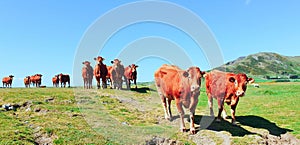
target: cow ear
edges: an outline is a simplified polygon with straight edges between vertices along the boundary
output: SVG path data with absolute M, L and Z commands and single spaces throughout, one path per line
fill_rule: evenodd
M 114 62 L 115 61 L 111 61 L 112 65 Z
M 229 81 L 233 83 L 234 81 L 235 83 L 235 78 L 231 77 L 230 76 Z
M 201 76 L 203 76 L 207 73 L 205 71 L 200 71 Z
M 85 64 L 83 61 L 82 64 Z
M 135 65 L 136 68 L 140 66 L 136 65 Z
M 248 80 L 248 82 L 253 81 L 254 83 L 254 79 L 252 78 L 248 78 L 247 82 Z
M 186 71 L 184 71 L 183 74 L 184 77 L 188 77 L 189 75 L 190 74 Z
M 97 58 L 94 58 L 94 60 L 97 60 Z

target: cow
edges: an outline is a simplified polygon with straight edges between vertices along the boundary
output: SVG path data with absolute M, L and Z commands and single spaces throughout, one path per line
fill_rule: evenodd
M 96 58 L 93 59 L 97 62 L 97 63 L 94 68 L 94 75 L 96 79 L 97 83 L 97 88 L 100 89 L 100 78 L 102 81 L 102 87 L 103 89 L 107 88 L 106 76 L 107 76 L 108 71 L 106 66 L 103 62 L 105 59 L 103 57 L 99 56 Z
M 82 67 L 82 75 L 84 83 L 84 88 L 86 89 L 90 89 L 92 88 L 93 72 L 94 72 L 92 67 L 90 66 L 90 62 L 88 61 L 83 62 L 81 63 L 85 65 Z
M 112 90 L 112 83 L 113 85 L 112 80 L 112 68 L 114 67 L 110 66 L 107 66 L 108 73 L 107 74 L 106 78 L 107 82 L 110 82 L 110 87 Z
M 224 108 L 224 103 L 230 105 L 231 109 L 232 124 L 237 126 L 235 116 L 236 110 L 235 112 L 239 99 L 239 97 L 243 97 L 246 93 L 247 85 L 248 82 L 253 80 L 252 78 L 248 78 L 246 74 L 242 73 L 236 74 L 232 73 L 228 73 L 216 70 L 213 70 L 205 75 L 206 85 L 206 90 L 208 98 L 208 102 L 210 110 L 210 114 L 213 118 L 214 117 L 213 106 L 213 98 L 217 99 L 218 105 L 218 115 L 216 121 L 221 121 L 221 112 L 224 119 L 228 118 L 227 117 L 226 112 Z
M 3 87 L 3 88 L 6 87 L 10 87 L 11 89 L 12 85 L 13 77 L 15 76 L 12 75 L 7 76 L 9 77 L 5 77 L 2 79 Z
M 68 83 L 68 87 L 70 88 L 70 76 L 68 74 L 64 74 L 60 73 L 59 76 L 59 81 L 61 85 L 62 88 L 63 86 L 66 87 L 66 83 Z
M 122 65 L 120 60 L 119 59 L 115 59 L 112 61 L 111 62 L 113 65 L 112 64 L 111 77 L 112 75 L 111 79 L 112 77 L 111 81 L 113 85 L 113 88 L 116 89 L 120 89 L 118 90 L 122 89 L 122 87 L 124 72 L 125 70 L 123 65 Z
M 34 85 L 32 86 L 40 87 L 41 85 L 42 75 L 40 74 L 36 74 L 30 77 L 30 82 Z
M 131 82 L 132 80 L 135 85 L 135 89 L 137 89 L 136 78 L 137 80 L 137 69 L 138 65 L 133 64 L 128 66 L 125 68 L 125 70 L 124 75 L 127 88 L 128 89 L 130 89 Z
M 24 79 L 24 84 L 27 89 L 29 87 L 30 89 L 30 76 L 26 76 Z
M 52 79 L 53 87 L 59 87 L 59 75 L 55 75 Z
M 168 65 L 164 64 L 154 73 L 155 83 L 157 90 L 162 102 L 164 109 L 165 119 L 172 121 L 171 105 L 171 101 L 174 100 L 180 117 L 180 131 L 185 132 L 186 130 L 184 122 L 184 111 L 182 106 L 189 109 L 190 115 L 190 133 L 195 134 L 196 132 L 194 124 L 195 110 L 198 103 L 198 97 L 200 94 L 201 79 L 205 72 L 202 72 L 199 67 L 190 67 L 185 71 L 176 66 L 172 65 Z

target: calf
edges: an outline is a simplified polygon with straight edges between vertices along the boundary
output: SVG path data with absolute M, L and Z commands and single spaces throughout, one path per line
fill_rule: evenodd
M 66 83 L 68 83 L 68 87 L 70 88 L 70 76 L 67 74 L 61 74 L 63 73 L 59 74 L 59 80 L 62 88 L 63 86 L 66 87 Z
M 5 77 L 2 79 L 3 87 L 10 87 L 11 89 L 13 78 L 15 76 L 11 75 L 7 76 L 9 77 Z
M 102 86 L 103 90 L 104 88 L 108 88 L 107 87 L 106 77 L 108 72 L 106 65 L 102 62 L 105 60 L 103 57 L 99 56 L 96 58 L 93 59 L 98 63 L 95 66 L 94 71 L 94 75 L 96 79 L 97 83 L 97 87 L 99 90 L 100 86 L 100 78 L 102 81 Z
M 92 87 L 93 73 L 93 69 L 90 65 L 90 62 L 88 61 L 86 61 L 81 64 L 85 64 L 84 65 L 82 68 L 82 75 L 84 83 L 84 88 L 87 89 L 91 89 Z
M 58 87 L 59 85 L 59 75 L 55 75 L 52 79 L 53 85 L 53 87 Z
M 26 88 L 30 87 L 30 76 L 26 76 L 24 79 L 24 84 Z
M 171 105 L 171 101 L 174 100 L 178 111 L 180 116 L 180 128 L 182 132 L 186 130 L 184 122 L 184 111 L 182 106 L 189 109 L 190 115 L 190 133 L 195 134 L 196 132 L 194 124 L 194 120 L 195 110 L 198 103 L 198 97 L 200 93 L 201 80 L 202 76 L 205 72 L 201 72 L 198 67 L 191 67 L 186 71 L 182 70 L 176 66 L 170 65 L 163 65 L 154 73 L 156 87 L 159 95 L 161 98 L 164 109 L 165 117 L 168 120 L 172 120 Z
M 221 120 L 221 113 L 223 113 L 223 118 L 227 118 L 226 112 L 224 108 L 224 102 L 231 106 L 231 110 L 232 124 L 236 126 L 235 111 L 240 97 L 244 96 L 247 88 L 247 83 L 252 80 L 254 80 L 252 78 L 248 78 L 246 74 L 242 73 L 236 74 L 232 73 L 228 73 L 215 70 L 211 72 L 206 74 L 205 79 L 206 77 L 206 89 L 210 111 L 211 116 L 214 116 L 213 107 L 213 98 L 217 99 L 219 112 L 218 110 L 217 122 Z
M 122 89 L 122 85 L 123 81 L 122 79 L 124 75 L 124 70 L 125 72 L 124 66 L 122 65 L 120 60 L 118 59 L 113 59 L 115 60 L 111 61 L 112 65 L 113 63 L 111 73 L 112 78 L 111 81 L 112 79 L 113 88 L 116 89 Z
M 137 89 L 136 78 L 137 80 L 137 68 L 138 66 L 134 64 L 133 64 L 131 65 L 130 65 L 127 67 L 125 69 L 124 75 L 127 88 L 128 89 L 130 89 L 131 82 L 132 80 L 135 85 L 135 89 Z

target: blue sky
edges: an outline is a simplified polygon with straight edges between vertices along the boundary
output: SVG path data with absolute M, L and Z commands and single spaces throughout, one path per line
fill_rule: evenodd
M 20 0 L 13 0 L 9 1 L 0 1 L 0 56 L 1 60 L 0 71 L 0 78 L 12 74 L 16 77 L 12 86 L 23 87 L 23 78 L 28 75 L 32 75 L 36 73 L 44 74 L 42 82 L 44 85 L 51 86 L 51 78 L 56 74 L 61 73 L 68 73 L 72 76 L 77 51 L 82 39 L 88 30 L 104 15 L 117 8 L 122 5 L 135 1 L 126 0 L 116 1 L 96 1 L 46 0 L 41 1 L 35 0 L 22 1 Z M 238 57 L 260 52 L 274 52 L 289 56 L 300 56 L 299 28 L 300 24 L 300 2 L 295 0 L 282 1 L 258 0 L 242 0 L 224 1 L 213 0 L 209 1 L 205 0 L 198 0 L 180 1 L 171 0 L 167 2 L 173 3 L 190 11 L 201 19 L 213 34 L 221 50 L 225 62 L 236 59 Z M 126 49 L 135 46 L 135 42 L 144 38 L 162 38 L 180 46 L 183 50 L 190 58 L 193 64 L 198 66 L 203 70 L 211 69 L 206 57 L 201 49 L 188 34 L 172 26 L 156 22 L 142 22 L 127 26 L 121 29 L 109 38 L 103 46 L 99 46 L 99 53 L 106 58 L 105 63 L 109 65 L 109 61 L 115 58 Z M 153 73 L 161 64 L 170 62 L 168 60 L 157 57 L 149 57 L 147 58 L 141 58 L 136 62 L 124 62 L 124 66 L 133 63 L 138 63 L 139 67 L 138 81 L 153 81 Z M 94 65 L 93 57 L 88 59 Z M 131 16 L 121 15 L 125 19 Z M 149 44 L 145 49 L 152 46 L 149 40 Z M 192 21 L 185 24 L 193 24 Z M 94 57 L 100 54 L 95 53 Z M 134 51 L 130 57 L 134 56 Z

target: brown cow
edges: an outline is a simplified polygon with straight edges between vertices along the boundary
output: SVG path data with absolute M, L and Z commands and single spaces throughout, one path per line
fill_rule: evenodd
M 9 77 L 5 77 L 2 79 L 3 87 L 10 87 L 11 89 L 13 78 L 15 76 L 11 75 L 7 76 Z
M 86 61 L 82 63 L 84 64 L 84 65 L 82 69 L 82 75 L 84 83 L 84 88 L 87 89 L 91 89 L 92 87 L 93 73 L 93 69 L 90 65 L 90 62 L 88 61 Z
M 106 78 L 107 82 L 110 82 L 110 87 L 112 90 L 112 83 L 113 85 L 112 80 L 112 68 L 114 67 L 110 66 L 107 66 L 108 73 L 107 74 Z
M 124 75 L 124 70 L 125 72 L 124 66 L 122 65 L 120 60 L 118 59 L 114 59 L 114 60 L 110 62 L 113 64 L 111 73 L 112 79 L 113 88 L 116 89 L 122 89 L 122 85 L 123 81 L 122 79 Z
M 125 69 L 124 75 L 127 88 L 128 89 L 130 89 L 131 82 L 132 80 L 135 85 L 135 89 L 137 89 L 136 78 L 137 80 L 137 69 L 138 65 L 133 64 L 131 65 L 130 65 L 127 67 Z
M 94 71 L 94 75 L 96 79 L 97 83 L 97 87 L 99 90 L 100 86 L 100 78 L 102 81 L 102 86 L 103 90 L 104 88 L 108 88 L 107 87 L 106 77 L 108 72 L 106 65 L 102 62 L 105 60 L 103 57 L 99 56 L 96 58 L 93 59 L 98 63 L 95 66 Z
M 59 75 L 55 75 L 52 79 L 53 85 L 53 87 L 59 87 Z
M 59 80 L 62 88 L 63 86 L 66 87 L 66 83 L 68 83 L 68 87 L 70 88 L 70 76 L 67 74 L 61 74 L 63 73 L 59 74 Z
M 210 113 L 214 118 L 213 105 L 213 98 L 217 99 L 219 112 L 218 110 L 217 122 L 221 120 L 221 113 L 223 114 L 223 118 L 227 118 L 227 116 L 224 107 L 224 102 L 231 106 L 231 110 L 232 124 L 236 126 L 235 111 L 240 97 L 244 96 L 247 88 L 247 83 L 252 80 L 254 80 L 252 78 L 248 78 L 246 74 L 242 73 L 236 74 L 232 73 L 228 73 L 215 70 L 214 71 L 207 73 L 205 77 L 206 79 L 206 90 L 208 98 L 208 101 L 210 109 Z
M 30 87 L 30 76 L 26 76 L 24 79 L 24 84 L 26 88 Z
M 201 72 L 198 67 L 191 67 L 186 71 L 182 70 L 176 66 L 172 65 L 163 65 L 154 73 L 156 87 L 159 95 L 161 98 L 164 109 L 165 115 L 166 120 L 172 120 L 171 105 L 171 101 L 174 100 L 178 111 L 180 116 L 180 128 L 182 132 L 186 130 L 184 122 L 184 111 L 182 106 L 189 109 L 190 115 L 190 133 L 195 134 L 196 132 L 194 124 L 194 120 L 195 110 L 198 103 L 198 97 L 200 93 L 201 80 L 202 76 L 205 72 Z
M 42 78 L 42 75 L 40 74 L 36 74 L 30 77 L 30 82 L 34 85 L 32 86 L 40 87 Z

